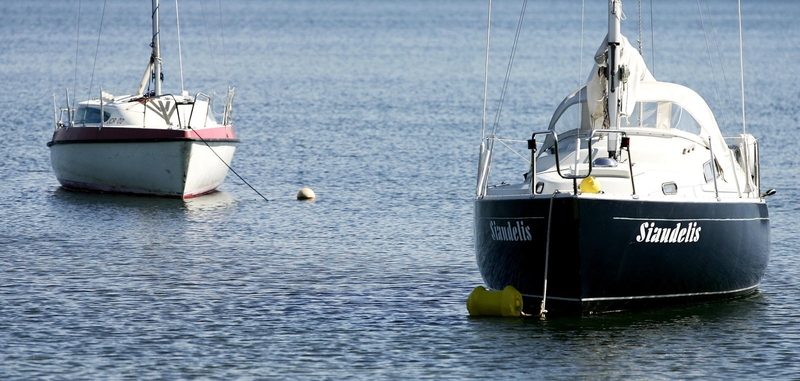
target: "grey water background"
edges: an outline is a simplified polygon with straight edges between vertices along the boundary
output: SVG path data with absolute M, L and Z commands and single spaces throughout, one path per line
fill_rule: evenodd
M 743 2 L 747 131 L 760 138 L 763 187 L 779 190 L 769 201 L 772 231 L 771 261 L 758 294 L 744 299 L 642 312 L 551 319 L 469 318 L 464 303 L 470 291 L 482 282 L 474 260 L 472 212 L 483 93 L 486 5 L 485 1 L 206 1 L 180 3 L 184 75 L 187 91 L 223 92 L 228 84 L 236 87 L 234 124 L 241 141 L 232 167 L 271 201 L 265 201 L 231 173 L 217 193 L 188 201 L 72 192 L 61 189 L 51 172 L 47 143 L 53 131 L 53 92 L 63 106 L 64 88 L 98 86 L 116 94 L 134 92 L 149 57 L 149 2 L 101 1 L 0 1 L 1 164 L 0 201 L 0 379 L 59 379 L 721 379 L 748 378 L 800 379 L 800 342 L 797 253 L 800 248 L 797 177 L 800 103 L 797 62 L 800 57 L 799 5 L 792 1 Z M 605 2 L 587 3 L 582 25 L 580 2 L 529 2 L 499 130 L 502 137 L 521 139 L 544 127 L 556 105 L 588 75 L 591 57 L 605 34 Z M 644 57 L 658 79 L 690 85 L 707 98 L 727 136 L 741 132 L 735 1 L 702 2 L 703 23 L 694 0 L 654 4 L 652 38 L 649 1 L 643 7 Z M 521 3 L 516 1 L 495 1 L 488 120 L 493 120 Z M 165 91 L 180 92 L 173 1 L 162 4 Z M 623 31 L 635 46 L 638 32 L 637 3 L 628 1 Z M 517 162 L 497 165 L 497 173 L 521 176 L 523 166 L 514 154 L 501 153 Z M 298 202 L 293 196 L 305 185 L 317 193 L 315 202 Z M 702 27 L 722 45 L 706 47 Z

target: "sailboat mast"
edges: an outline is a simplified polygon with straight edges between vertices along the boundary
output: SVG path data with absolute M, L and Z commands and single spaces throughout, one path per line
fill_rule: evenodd
M 609 0 L 608 29 L 608 76 L 607 87 L 608 100 L 606 109 L 609 120 L 609 129 L 619 129 L 619 118 L 620 94 L 619 90 L 620 82 L 619 78 L 620 74 L 619 65 L 621 53 L 622 39 L 621 30 L 622 4 L 622 0 Z M 615 157 L 618 144 L 617 134 L 609 134 L 608 139 L 608 147 L 609 157 Z
M 152 42 L 152 55 L 153 65 L 152 72 L 154 84 L 155 97 L 162 95 L 161 84 L 161 64 L 160 45 L 159 14 L 159 0 L 152 0 L 152 29 L 153 33 Z

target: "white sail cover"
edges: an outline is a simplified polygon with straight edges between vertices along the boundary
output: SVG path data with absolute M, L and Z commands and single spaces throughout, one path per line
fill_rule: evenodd
M 620 85 L 621 117 L 629 116 L 635 108 L 636 93 L 639 83 L 645 81 L 656 81 L 649 71 L 643 59 L 637 50 L 631 45 L 626 37 L 622 36 L 622 44 L 620 48 L 620 66 L 625 66 L 630 74 L 626 82 Z M 607 60 L 602 59 L 608 49 L 608 37 L 606 37 L 597 51 L 595 61 L 601 61 L 594 65 L 587 82 L 587 101 L 588 107 L 591 112 L 591 120 L 592 128 L 603 128 L 603 123 L 605 119 L 606 84 L 607 80 L 604 76 L 600 76 L 599 68 L 607 66 Z

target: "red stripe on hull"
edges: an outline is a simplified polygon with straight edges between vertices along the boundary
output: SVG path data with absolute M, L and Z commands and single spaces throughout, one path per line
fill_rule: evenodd
M 205 140 L 237 140 L 232 126 L 221 126 L 218 127 L 187 130 L 189 129 L 170 129 L 135 127 L 106 127 L 102 128 L 92 127 L 82 127 L 60 128 L 54 132 L 52 140 L 49 144 L 79 141 L 83 142 L 96 141 L 127 141 L 156 140 L 190 139 L 195 140 L 201 138 Z

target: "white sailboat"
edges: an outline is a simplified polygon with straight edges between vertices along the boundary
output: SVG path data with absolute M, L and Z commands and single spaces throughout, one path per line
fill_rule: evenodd
M 218 122 L 211 108 L 212 96 L 201 93 L 190 95 L 186 91 L 178 95 L 163 93 L 161 87 L 161 58 L 159 24 L 159 1 L 152 0 L 152 53 L 145 74 L 135 94 L 118 96 L 99 91 L 98 97 L 71 105 L 70 90 L 67 91 L 66 107 L 60 107 L 55 101 L 55 130 L 51 141 L 47 144 L 50 149 L 53 172 L 62 186 L 69 189 L 190 198 L 214 191 L 226 178 L 238 142 L 231 119 L 234 90 L 230 87 Z
M 519 171 L 525 173 L 523 182 L 490 185 L 489 179 L 497 135 L 483 136 L 474 209 L 476 263 L 487 286 L 497 291 L 511 285 L 522 294 L 526 312 L 540 315 L 546 312 L 590 313 L 642 308 L 755 293 L 769 260 L 770 232 L 766 196 L 775 191 L 761 192 L 758 139 L 744 132 L 732 138 L 724 138 L 710 108 L 698 93 L 681 85 L 658 81 L 651 75 L 638 52 L 621 34 L 622 3 L 618 0 L 608 0 L 608 33 L 594 58 L 597 63 L 586 85 L 570 93 L 557 107 L 548 126 L 533 131 L 528 143 L 531 158 Z M 578 117 L 568 123 L 566 115 Z

